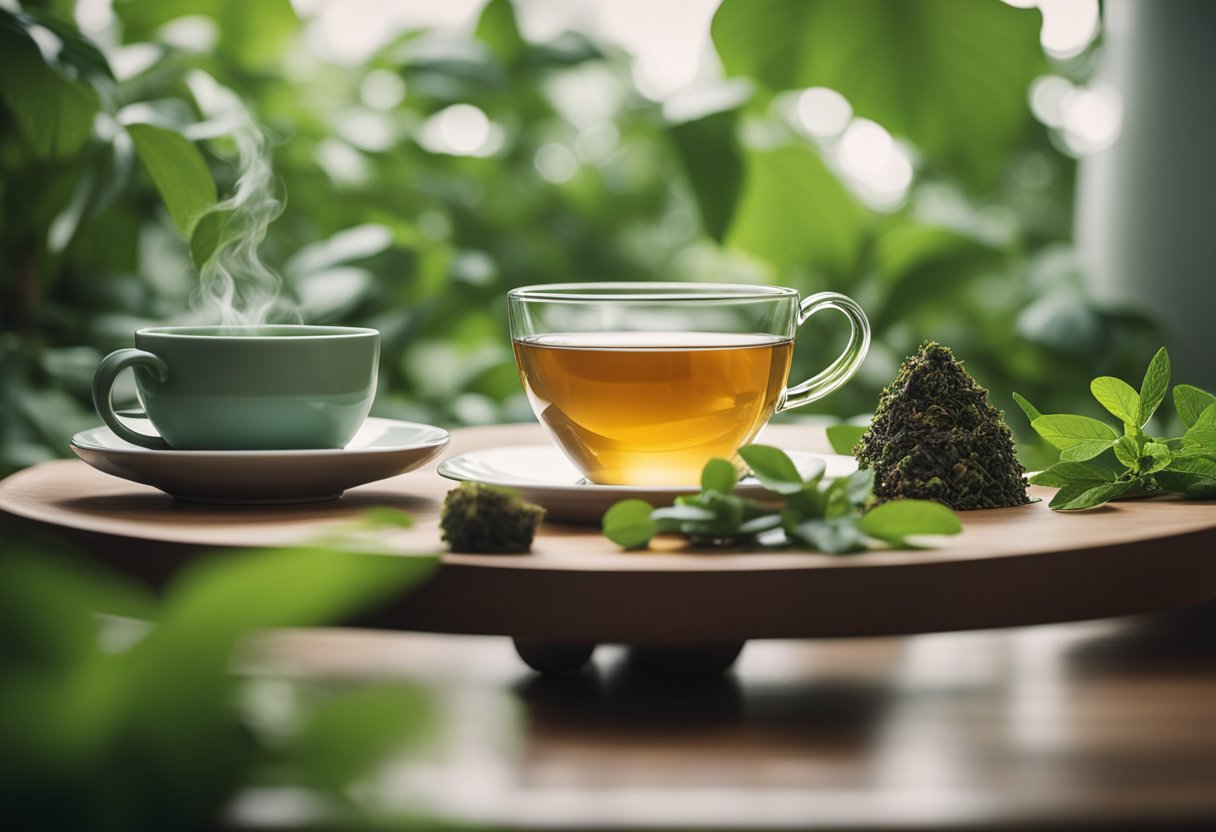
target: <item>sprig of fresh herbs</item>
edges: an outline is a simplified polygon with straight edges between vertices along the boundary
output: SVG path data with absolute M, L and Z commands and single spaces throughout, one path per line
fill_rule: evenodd
M 1139 390 L 1120 379 L 1106 376 L 1093 379 L 1090 388 L 1095 399 L 1111 414 L 1123 422 L 1123 435 L 1103 421 L 1080 415 L 1042 413 L 1016 392 L 1014 398 L 1040 436 L 1062 452 L 1057 463 L 1029 479 L 1033 484 L 1060 488 L 1049 506 L 1057 510 L 1077 510 L 1095 507 L 1117 498 L 1170 492 L 1197 499 L 1216 497 L 1216 396 L 1188 384 L 1173 387 L 1174 406 L 1186 430 L 1179 438 L 1156 438 L 1143 430 L 1162 403 L 1169 388 L 1170 360 L 1164 347 L 1151 360 Z
M 921 535 L 952 535 L 961 531 L 961 524 L 951 509 L 930 500 L 892 500 L 865 510 L 872 494 L 873 476 L 871 471 L 859 471 L 847 477 L 824 481 L 825 465 L 820 459 L 804 478 L 788 455 L 776 447 L 749 444 L 738 452 L 764 487 L 779 498 L 770 504 L 734 494 L 738 479 L 735 467 L 726 459 L 714 458 L 703 467 L 700 493 L 678 497 L 672 507 L 657 508 L 638 498 L 615 503 L 602 518 L 603 533 L 626 549 L 644 548 L 656 534 L 682 534 L 694 544 L 716 546 L 758 545 L 776 548 L 795 546 L 832 554 L 846 554 L 865 550 L 875 540 L 894 548 L 915 548 L 908 538 Z

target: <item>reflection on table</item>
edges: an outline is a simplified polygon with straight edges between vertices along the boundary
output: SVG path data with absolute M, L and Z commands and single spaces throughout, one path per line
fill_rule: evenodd
M 683 827 L 931 828 L 1013 829 L 1095 824 L 1097 829 L 1210 827 L 1216 816 L 1216 621 L 1216 604 L 1166 615 L 997 631 L 816 642 L 750 642 L 734 671 L 722 676 L 655 675 L 636 668 L 622 648 L 600 649 L 593 668 L 578 675 L 543 677 L 524 671 L 505 639 L 339 631 L 269 633 L 250 646 L 242 665 L 271 686 L 279 676 L 359 681 L 409 678 L 432 691 L 442 710 L 441 731 L 426 750 L 401 757 L 363 795 L 372 804 L 391 810 L 422 809 L 466 821 L 558 828 Z M 290 793 L 250 792 L 236 806 L 238 818 L 269 820 L 307 811 Z

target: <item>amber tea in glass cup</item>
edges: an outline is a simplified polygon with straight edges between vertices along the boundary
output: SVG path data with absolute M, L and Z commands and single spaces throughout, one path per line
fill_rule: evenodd
M 508 296 L 510 328 L 519 375 L 536 415 L 572 463 L 593 483 L 655 486 L 696 485 L 705 462 L 716 456 L 737 461 L 737 449 L 753 440 L 775 413 L 819 399 L 843 385 L 858 368 L 868 349 L 870 334 L 866 315 L 856 303 L 840 293 L 824 292 L 800 300 L 797 291 L 783 287 L 696 283 L 624 282 L 538 285 L 513 289 Z M 822 308 L 842 311 L 852 326 L 846 350 L 822 372 L 805 382 L 787 388 L 796 328 Z

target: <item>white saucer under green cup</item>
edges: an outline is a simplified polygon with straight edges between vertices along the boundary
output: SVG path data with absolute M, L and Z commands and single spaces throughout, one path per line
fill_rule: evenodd
M 366 419 L 375 395 L 380 335 L 375 329 L 332 326 L 268 325 L 264 326 L 171 326 L 146 328 L 135 332 L 135 349 L 122 349 L 108 355 L 97 369 L 93 384 L 94 405 L 104 422 L 118 437 L 132 444 L 156 450 L 251 450 L 336 449 L 346 446 Z M 139 397 L 156 434 L 138 432 L 120 420 L 111 403 L 111 389 L 119 372 L 133 367 Z

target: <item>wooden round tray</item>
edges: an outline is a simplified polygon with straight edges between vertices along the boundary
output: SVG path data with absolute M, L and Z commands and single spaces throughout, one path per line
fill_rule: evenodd
M 1016 508 L 963 513 L 964 532 L 933 550 L 870 553 L 841 557 L 795 552 L 622 552 L 593 528 L 545 523 L 529 556 L 445 555 L 433 581 L 360 625 L 436 632 L 507 635 L 523 642 L 580 644 L 613 643 L 653 646 L 737 644 L 747 639 L 886 635 L 1026 625 L 1152 611 L 1194 604 L 1216 596 L 1216 506 L 1211 502 L 1135 501 L 1075 514 L 1052 513 L 1044 502 Z M 454 485 L 428 468 L 349 491 L 341 501 L 308 505 L 258 507 L 179 504 L 157 490 L 104 475 L 75 460 L 38 464 L 0 482 L 0 510 L 68 534 L 97 557 L 155 583 L 170 575 L 184 560 L 216 550 L 297 543 L 322 535 L 371 506 L 390 505 L 411 512 L 418 521 L 413 529 L 385 531 L 386 538 L 403 554 L 442 551 L 436 522 L 443 495 Z M 485 447 L 545 441 L 536 424 L 455 430 L 447 456 Z M 821 430 L 799 426 L 773 426 L 764 441 L 794 449 L 826 452 Z

